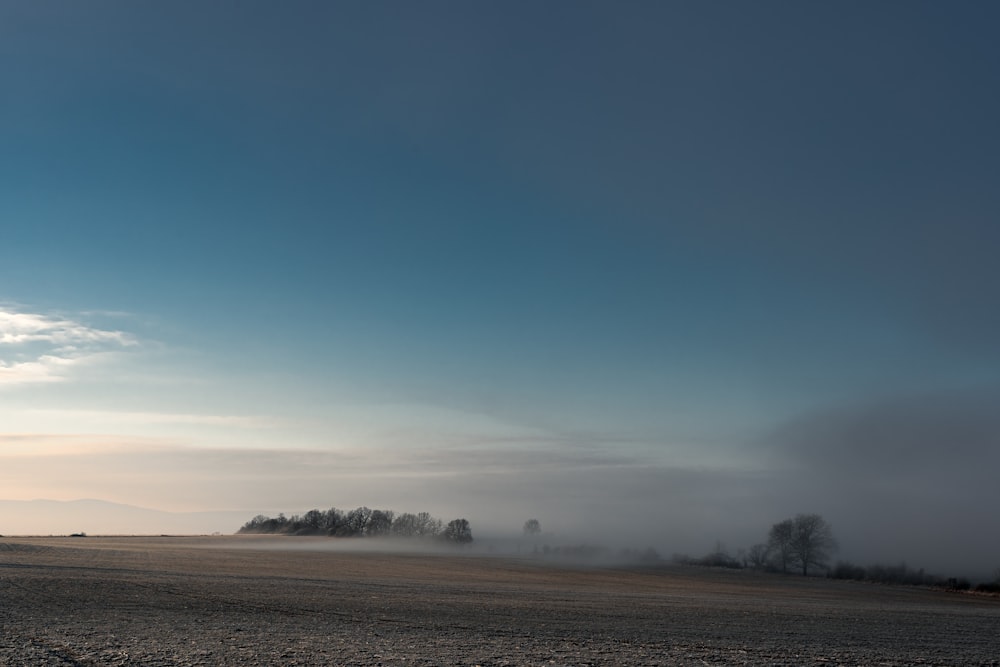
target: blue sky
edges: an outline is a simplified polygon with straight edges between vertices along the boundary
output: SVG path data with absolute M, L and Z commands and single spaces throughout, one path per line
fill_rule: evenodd
M 712 548 L 716 539 L 744 540 L 789 513 L 819 510 L 847 534 L 879 503 L 899 525 L 940 507 L 941 517 L 968 516 L 999 498 L 977 471 L 996 461 L 1000 271 L 997 267 L 1000 131 L 998 12 L 993 3 L 333 3 L 55 3 L 0 6 L 0 441 L 9 463 L 0 495 L 12 499 L 93 497 L 165 509 L 301 510 L 326 505 L 428 506 L 519 526 L 526 514 L 569 533 L 594 512 L 697 505 L 706 516 L 663 510 L 683 549 Z M 830 451 L 885 467 L 870 483 Z M 934 475 L 957 458 L 970 477 Z M 105 473 L 74 474 L 84 460 Z

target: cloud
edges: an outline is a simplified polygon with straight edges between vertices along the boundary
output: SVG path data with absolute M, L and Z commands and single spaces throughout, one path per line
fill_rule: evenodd
M 16 385 L 57 382 L 65 381 L 77 367 L 96 362 L 115 351 L 138 344 L 133 336 L 125 332 L 94 327 L 66 317 L 27 312 L 13 306 L 0 306 L 0 387 Z
M 1000 416 L 996 409 L 1000 395 L 1000 388 L 989 387 L 973 390 L 941 391 L 916 395 L 897 396 L 855 405 L 837 407 L 801 416 L 782 426 L 772 437 L 772 446 L 785 455 L 790 462 L 829 476 L 850 473 L 853 479 L 885 480 L 902 479 L 920 483 L 955 475 L 976 477 L 984 469 L 993 470 L 1000 462 Z
M 748 519 L 744 498 L 757 484 L 753 475 L 663 468 L 621 454 L 557 447 L 541 447 L 531 450 L 439 448 L 400 449 L 252 449 L 187 447 L 168 439 L 104 438 L 100 436 L 50 436 L 40 435 L 0 435 L 0 484 L 6 496 L 25 500 L 41 497 L 63 500 L 93 497 L 173 510 L 245 508 L 249 516 L 258 512 L 300 512 L 315 507 L 370 505 L 403 511 L 428 511 L 441 515 L 464 515 L 486 530 L 518 529 L 528 516 L 538 516 L 549 529 L 566 537 L 649 540 L 670 548 L 708 549 L 715 539 L 728 537 L 714 519 L 735 509 L 743 523 L 756 527 L 760 522 Z
M 34 361 L 22 362 L 10 362 L 0 359 L 0 388 L 4 385 L 49 382 L 58 381 L 62 379 L 59 369 L 64 368 L 72 364 L 72 360 L 49 355 L 45 355 Z
M 47 459 L 51 457 L 76 456 L 91 457 L 109 456 L 114 457 L 124 452 L 139 453 L 178 448 L 176 444 L 161 438 L 142 437 L 131 435 L 125 436 L 65 433 L 0 433 L 0 458 L 8 461 L 33 459 Z
M 282 420 L 273 417 L 223 414 L 178 413 L 164 412 L 45 409 L 23 410 L 27 415 L 70 420 L 78 424 L 98 424 L 103 426 L 136 425 L 148 426 L 153 425 L 188 425 L 255 429 L 260 428 L 276 428 L 283 424 Z
M 83 344 L 114 343 L 121 345 L 128 345 L 134 342 L 129 335 L 120 331 L 109 331 L 87 326 L 71 320 L 31 313 L 15 312 L 5 309 L 0 311 L 0 344 L 20 344 L 37 341 L 49 342 L 57 345 L 73 347 Z

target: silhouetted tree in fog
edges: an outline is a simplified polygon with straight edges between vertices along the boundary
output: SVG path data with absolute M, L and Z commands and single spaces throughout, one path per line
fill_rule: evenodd
M 299 535 L 323 535 L 339 537 L 378 537 L 391 535 L 403 537 L 439 537 L 442 532 L 442 522 L 424 511 L 418 514 L 405 513 L 398 516 L 392 511 L 359 507 L 346 513 L 334 507 L 325 512 L 313 509 L 301 516 L 297 515 L 287 518 L 281 513 L 276 519 L 258 514 L 239 529 L 238 533 L 273 533 Z M 471 542 L 471 534 L 466 520 L 465 527 Z
M 456 519 L 449 522 L 444 530 L 443 539 L 460 544 L 465 544 L 473 541 L 471 530 L 469 523 L 466 519 Z
M 539 520 L 533 518 L 526 521 L 523 527 L 523 532 L 525 537 L 533 537 L 538 535 L 541 531 Z
M 393 511 L 379 510 L 372 510 L 367 523 L 365 533 L 368 536 L 384 536 L 389 534 L 393 523 L 394 515 Z
M 829 523 L 818 514 L 800 514 L 792 521 L 793 529 L 791 543 L 791 551 L 793 559 L 801 568 L 803 575 L 807 577 L 810 566 L 826 567 L 831 554 L 837 548 Z
M 773 555 L 773 561 L 783 572 L 787 572 L 789 565 L 794 565 L 801 569 L 803 575 L 808 576 L 810 567 L 826 567 L 831 554 L 837 548 L 829 523 L 818 514 L 799 514 L 793 519 L 787 519 L 773 525 L 769 534 L 768 548 Z
M 321 533 L 325 522 L 325 518 L 324 513 L 316 509 L 314 509 L 307 512 L 302 519 L 302 524 L 305 531 L 311 534 L 317 534 Z
M 363 506 L 350 511 L 346 514 L 344 522 L 344 536 L 364 536 L 373 510 Z
M 768 545 L 764 544 L 754 544 L 747 552 L 747 562 L 750 567 L 755 569 L 762 570 L 768 567 L 770 551 Z
M 411 513 L 402 513 L 395 518 L 391 527 L 391 535 L 402 537 L 412 537 L 418 535 L 418 519 L 416 515 Z
M 321 533 L 332 536 L 337 534 L 340 527 L 344 522 L 345 517 L 343 512 L 335 507 L 324 513 L 323 521 L 321 527 Z
M 792 542 L 794 529 L 792 520 L 788 519 L 773 525 L 769 533 L 768 547 L 773 556 L 775 565 L 780 568 L 782 572 L 788 572 L 788 566 L 792 561 L 793 554 L 792 549 Z
M 417 513 L 416 534 L 419 536 L 434 537 L 438 535 L 442 532 L 442 524 L 441 520 L 435 518 L 426 512 Z

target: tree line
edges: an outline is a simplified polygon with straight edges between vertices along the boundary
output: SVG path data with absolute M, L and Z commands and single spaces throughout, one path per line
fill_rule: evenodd
M 686 556 L 675 556 L 674 560 L 690 564 L 735 568 L 749 568 L 787 573 L 793 569 L 808 577 L 810 570 L 827 568 L 830 557 L 837 547 L 830 524 L 819 514 L 800 514 L 792 518 L 786 519 L 774 524 L 769 531 L 767 541 L 753 545 L 749 550 L 741 550 L 735 557 L 729 554 L 721 542 L 717 544 L 715 551 L 699 559 L 692 559 Z
M 685 555 L 675 555 L 673 560 L 684 564 L 732 568 L 746 568 L 779 573 L 798 572 L 807 577 L 818 569 L 825 571 L 827 578 L 846 579 L 876 583 L 933 586 L 957 590 L 966 590 L 974 588 L 966 578 L 946 577 L 927 573 L 922 569 L 912 569 L 905 564 L 887 565 L 876 564 L 865 567 L 841 560 L 830 566 L 830 560 L 837 547 L 830 524 L 818 514 L 799 514 L 793 518 L 782 520 L 772 525 L 765 542 L 758 543 L 746 550 L 740 549 L 735 556 L 729 553 L 720 541 L 714 551 L 700 558 L 691 558 Z M 985 582 L 975 586 L 977 592 L 1000 594 L 1000 568 L 992 582 Z
M 465 518 L 455 519 L 446 524 L 426 512 L 397 514 L 393 511 L 361 507 L 345 511 L 335 507 L 325 511 L 313 509 L 304 514 L 287 517 L 282 513 L 274 518 L 259 514 L 247 522 L 238 530 L 238 534 L 262 534 L 313 535 L 343 537 L 377 537 L 432 538 L 462 544 L 473 542 L 470 524 Z

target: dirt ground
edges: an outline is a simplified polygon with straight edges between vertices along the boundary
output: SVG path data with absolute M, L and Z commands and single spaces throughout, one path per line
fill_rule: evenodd
M 1000 665 L 1000 600 L 969 594 L 675 566 L 608 568 L 555 565 L 530 558 L 339 551 L 325 548 L 334 542 L 317 538 L 193 537 L 0 538 L 0 665 L 820 665 Z

